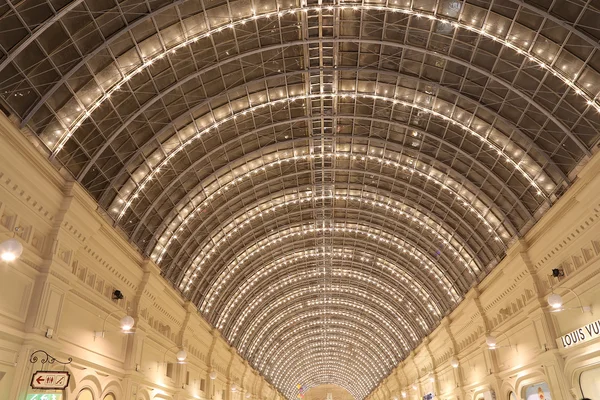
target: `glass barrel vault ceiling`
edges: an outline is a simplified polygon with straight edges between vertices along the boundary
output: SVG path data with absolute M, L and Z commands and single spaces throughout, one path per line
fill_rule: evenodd
M 342 1 L 108 0 L 5 0 L 0 5 L 0 101 L 5 112 L 46 146 L 49 159 L 67 169 L 95 198 L 115 225 L 160 266 L 164 275 L 256 367 L 290 399 L 296 396 L 295 385 L 339 384 L 361 400 L 460 301 L 468 289 L 501 259 L 508 245 L 526 231 L 567 188 L 574 173 L 595 148 L 600 124 L 600 28 L 597 2 L 569 0 L 403 0 L 351 2 Z

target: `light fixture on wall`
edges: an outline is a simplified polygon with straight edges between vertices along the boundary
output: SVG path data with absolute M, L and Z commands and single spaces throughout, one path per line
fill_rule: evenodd
M 450 360 L 450 365 L 454 368 L 458 368 L 459 366 L 459 361 L 456 357 L 452 357 Z
M 417 385 L 413 384 L 412 387 L 413 390 L 417 390 Z
M 134 318 L 128 315 L 126 315 L 120 319 L 119 323 L 122 333 L 134 333 L 131 331 L 135 323 Z M 94 338 L 100 337 L 104 337 L 106 332 L 106 323 L 109 317 L 114 314 L 121 310 L 115 310 L 107 315 L 104 319 L 102 329 L 101 331 L 94 331 Z
M 23 246 L 16 238 L 12 238 L 4 241 L 0 244 L 0 258 L 2 261 L 9 262 L 15 261 L 17 259 L 22 255 L 23 251 Z
M 572 289 L 564 287 L 555 287 L 552 292 L 547 298 L 547 302 L 551 308 L 550 312 L 557 312 L 574 309 L 579 309 L 582 313 L 589 312 L 591 313 L 591 306 L 583 306 L 580 298 Z M 561 295 L 554 292 L 554 289 L 565 289 L 571 292 L 576 297 L 580 307 L 573 307 L 565 308 L 563 299 Z
M 407 397 L 407 393 L 405 391 L 401 391 L 401 394 L 402 398 L 406 398 Z
M 489 335 L 487 336 L 486 337 L 486 343 L 489 349 L 495 349 L 497 346 L 497 341 L 495 336 Z
M 486 337 L 486 344 L 490 350 L 494 350 L 500 348 L 509 347 L 513 347 L 510 342 L 510 338 L 504 333 L 500 334 L 502 335 L 506 335 L 506 338 L 508 342 L 508 346 L 500 346 L 498 345 L 496 336 L 489 334 Z M 516 352 L 518 352 L 516 345 L 514 347 Z
M 177 363 L 182 364 L 184 364 L 187 357 L 187 352 L 182 348 L 180 348 L 181 347 L 177 345 L 167 348 L 163 355 L 163 364 L 166 365 L 166 355 L 167 355 L 169 351 L 179 348 L 181 349 L 176 353 L 176 355 Z
M 430 382 L 432 383 L 435 382 L 435 378 L 433 374 L 434 373 L 430 373 L 428 376 L 429 383 Z
M 246 400 L 247 399 L 251 398 L 251 395 L 248 391 L 245 395 Z
M 232 392 L 236 392 L 237 391 L 237 387 L 236 384 L 232 384 L 231 386 L 231 390 Z
M 217 377 L 217 372 L 215 371 L 211 371 L 209 375 L 209 377 L 211 380 L 215 380 Z

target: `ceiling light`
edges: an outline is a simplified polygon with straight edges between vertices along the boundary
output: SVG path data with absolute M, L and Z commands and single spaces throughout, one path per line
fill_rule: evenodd
M 211 380 L 215 380 L 217 377 L 217 372 L 215 371 L 211 371 L 213 372 L 210 372 L 209 376 Z
M 459 362 L 457 358 L 455 357 L 453 357 L 450 361 L 450 365 L 454 368 L 458 368 L 459 366 Z
M 23 247 L 21 243 L 16 239 L 12 238 L 0 243 L 0 259 L 3 261 L 10 262 L 15 260 L 19 258 L 23 251 Z

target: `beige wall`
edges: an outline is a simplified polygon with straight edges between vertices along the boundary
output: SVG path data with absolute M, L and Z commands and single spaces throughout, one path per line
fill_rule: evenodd
M 73 375 L 65 399 L 74 400 L 83 388 L 88 388 L 97 400 L 112 392 L 117 400 L 189 399 L 242 400 L 249 394 L 253 399 L 276 400 L 280 395 L 254 370 L 200 317 L 192 304 L 186 303 L 160 275 L 159 270 L 152 262 L 143 258 L 113 229 L 96 209 L 96 204 L 79 186 L 63 176 L 4 118 L 0 116 L 0 241 L 12 236 L 15 227 L 21 228 L 18 234 L 25 247 L 24 255 L 16 263 L 0 263 L 0 376 L 0 400 L 24 399 L 34 370 L 43 368 L 39 362 L 35 366 L 27 361 L 34 350 L 41 349 L 62 360 L 72 357 L 73 361 L 67 368 Z M 164 357 L 173 364 L 178 346 L 184 346 L 188 353 L 187 364 L 175 364 L 175 373 L 171 379 L 165 375 Z M 127 313 L 136 318 L 135 334 L 119 333 L 118 320 Z M 94 338 L 93 332 L 102 330 L 103 319 L 114 310 L 114 316 L 108 317 L 105 337 Z M 112 291 L 120 289 L 126 298 L 116 302 L 111 300 Z M 210 370 L 216 370 L 219 376 L 214 382 L 209 379 Z M 200 391 L 200 380 L 205 379 L 206 390 Z M 233 384 L 243 390 L 233 393 L 230 389 Z M 51 339 L 45 336 L 51 330 Z
M 437 399 L 458 399 L 477 400 L 487 392 L 493 391 L 497 400 L 508 400 L 510 391 L 514 391 L 517 399 L 525 399 L 525 387 L 543 381 L 549 383 L 552 400 L 580 399 L 579 375 L 586 369 L 600 368 L 600 338 L 564 349 L 559 337 L 600 318 L 600 179 L 600 158 L 597 154 L 579 173 L 573 186 L 525 237 L 511 246 L 506 257 L 487 278 L 469 292 L 466 299 L 443 320 L 442 324 L 368 396 L 373 400 L 403 399 L 403 392 L 408 400 L 421 399 L 425 394 L 434 393 Z M 561 287 L 556 290 L 573 309 L 551 314 L 546 299 L 552 285 Z M 498 338 L 499 349 L 490 350 L 485 344 L 486 332 Z M 575 296 L 568 289 L 573 290 L 581 299 L 583 305 L 592 305 L 592 313 L 582 313 Z M 563 268 L 566 276 L 558 280 L 550 276 L 553 268 Z M 459 360 L 460 366 L 456 370 L 449 365 L 453 356 Z

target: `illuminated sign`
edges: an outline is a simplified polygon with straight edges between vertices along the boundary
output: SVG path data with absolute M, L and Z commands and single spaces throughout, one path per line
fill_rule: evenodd
M 588 341 L 597 337 L 600 337 L 600 320 L 596 320 L 598 321 L 593 322 L 571 332 L 565 335 L 560 338 L 563 346 L 566 348 L 582 342 Z
M 59 393 L 39 393 L 37 394 L 27 394 L 26 396 L 26 400 L 63 400 L 63 395 Z

